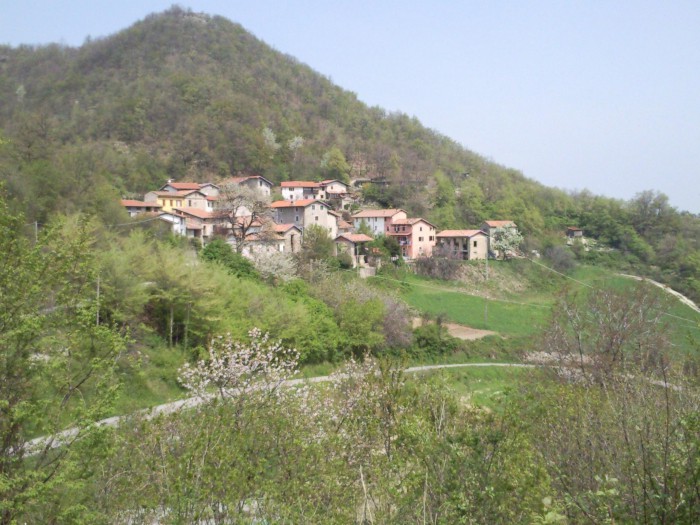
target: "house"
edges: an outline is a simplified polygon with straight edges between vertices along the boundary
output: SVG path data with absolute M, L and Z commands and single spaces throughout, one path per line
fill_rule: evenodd
M 498 234 L 507 230 L 514 230 L 517 234 L 517 226 L 512 220 L 487 220 L 482 223 L 481 230 L 487 234 L 489 241 L 489 253 L 493 252 L 492 245 L 494 237 L 498 235 Z
M 389 231 L 385 234 L 396 238 L 400 246 L 402 256 L 407 259 L 413 259 L 419 257 L 427 257 L 431 255 L 436 242 L 436 230 L 433 224 L 422 218 L 393 219 Z
M 298 227 L 301 231 L 313 224 L 319 225 L 327 230 L 331 238 L 337 237 L 337 226 L 336 217 L 330 213 L 330 207 L 324 202 L 312 199 L 303 199 L 291 201 L 283 200 L 274 202 L 270 205 L 273 210 L 275 222 L 279 224 L 292 224 Z
M 177 208 L 198 208 L 204 210 L 213 210 L 213 202 L 208 199 L 212 199 L 199 190 L 179 190 L 175 191 L 159 190 L 148 192 L 143 199 L 147 202 L 159 204 L 163 210 L 168 212 Z
M 374 235 L 388 235 L 393 222 L 397 220 L 405 220 L 407 216 L 406 212 L 401 209 L 387 209 L 373 210 L 367 209 L 352 215 L 353 225 L 356 231 L 360 228 L 363 222 Z
M 320 190 L 324 194 L 319 198 L 326 199 L 337 198 L 342 195 L 349 193 L 349 186 L 341 181 L 337 180 L 324 180 L 319 183 Z
M 483 230 L 445 230 L 436 235 L 437 245 L 445 250 L 443 254 L 465 260 L 486 259 L 488 252 L 488 236 Z
M 373 241 L 372 237 L 362 234 L 353 234 L 345 233 L 337 236 L 334 240 L 336 250 L 335 251 L 335 255 L 337 256 L 343 253 L 348 253 L 352 259 L 353 268 L 359 267 L 363 267 L 367 264 L 366 245 L 367 243 Z
M 284 181 L 281 184 L 282 199 L 289 201 L 295 200 L 319 199 L 320 189 L 320 185 L 318 182 L 306 181 Z
M 185 217 L 177 214 L 174 212 L 162 212 L 158 214 L 157 218 L 169 224 L 171 228 L 173 234 L 177 235 L 186 236 L 187 234 L 186 226 L 187 226 Z
M 584 237 L 584 233 L 583 229 L 576 227 L 567 227 L 566 234 L 567 240 L 567 244 L 571 244 L 575 240 L 577 239 L 582 241 Z
M 222 187 L 229 184 L 233 184 L 249 188 L 254 190 L 267 197 L 271 195 L 272 188 L 274 185 L 270 180 L 258 175 L 247 176 L 231 177 L 220 182 L 218 186 Z
M 348 209 L 355 202 L 355 198 L 349 190 L 350 189 L 349 185 L 337 180 L 324 180 L 319 183 L 319 198 L 328 202 L 338 209 Z
M 148 202 L 135 200 L 125 199 L 121 199 L 120 204 L 127 209 L 126 210 L 130 217 L 133 217 L 142 213 L 147 213 L 160 212 L 163 206 L 156 202 Z
M 346 221 L 341 218 L 337 218 L 337 226 L 338 234 L 350 233 L 354 233 L 354 228 L 352 224 Z
M 215 229 L 225 224 L 225 220 L 218 214 L 214 212 L 210 212 L 200 208 L 187 207 L 173 209 L 173 213 L 185 219 L 186 227 L 186 236 L 189 237 L 199 238 L 203 240 L 207 239 L 214 235 Z
M 219 186 L 209 182 L 205 183 L 187 182 L 174 182 L 170 180 L 157 191 L 165 191 L 173 193 L 196 190 L 207 196 L 217 196 L 219 193 Z
M 255 253 L 271 253 L 275 252 L 284 253 L 297 253 L 301 248 L 302 231 L 296 226 L 292 224 L 281 224 L 269 223 L 260 231 L 248 234 L 242 254 L 249 257 Z

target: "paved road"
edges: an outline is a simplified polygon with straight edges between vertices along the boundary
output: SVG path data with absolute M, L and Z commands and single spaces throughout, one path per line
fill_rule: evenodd
M 147 419 L 151 419 L 164 414 L 171 414 L 180 410 L 195 407 L 212 398 L 192 397 L 163 404 L 136 412 Z M 76 438 L 78 429 L 68 429 L 60 433 L 50 436 L 38 437 L 27 442 L 27 449 L 36 453 L 47 447 L 56 448 Z M 405 369 L 405 373 L 414 373 L 442 369 L 472 367 L 506 367 L 533 368 L 539 365 L 530 364 L 499 363 L 472 363 L 416 366 Z M 281 386 L 292 386 L 301 384 L 326 382 L 331 380 L 332 376 L 319 376 L 310 378 L 301 378 L 284 381 Z M 123 418 L 131 417 L 127 416 L 115 416 L 101 420 L 95 425 L 112 427 L 118 425 Z

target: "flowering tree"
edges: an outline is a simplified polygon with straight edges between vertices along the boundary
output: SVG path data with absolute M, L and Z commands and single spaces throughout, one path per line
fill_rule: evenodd
M 201 398 L 208 398 L 214 389 L 223 398 L 239 398 L 246 393 L 259 392 L 268 393 L 276 391 L 282 383 L 288 379 L 297 371 L 299 362 L 299 353 L 294 349 L 283 348 L 280 341 L 271 340 L 268 333 L 263 334 L 260 329 L 254 328 L 249 333 L 250 342 L 241 342 L 221 337 L 217 338 L 210 347 L 208 359 L 199 361 L 196 365 L 185 364 L 180 370 L 179 381 L 189 391 Z

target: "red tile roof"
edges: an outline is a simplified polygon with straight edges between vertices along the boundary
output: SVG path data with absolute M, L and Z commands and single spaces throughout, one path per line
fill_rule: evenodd
M 321 185 L 317 182 L 307 181 L 281 181 L 281 187 L 286 188 L 292 187 L 313 188 L 319 187 Z
M 245 181 L 252 179 L 258 179 L 262 180 L 266 182 L 272 187 L 273 183 L 267 179 L 259 175 L 250 175 L 248 176 L 243 176 L 231 177 L 223 180 L 219 182 L 219 186 L 232 183 L 239 184 Z
M 305 207 L 311 204 L 319 204 L 328 207 L 328 205 L 319 200 L 311 199 L 299 199 L 301 200 L 291 201 L 284 200 L 276 201 L 269 205 L 273 208 L 282 208 L 301 207 Z
M 420 222 L 424 222 L 429 225 L 435 227 L 435 225 L 434 225 L 425 219 L 421 218 L 409 218 L 405 219 L 399 219 L 392 221 L 392 225 L 412 225 L 416 224 Z
M 511 226 L 516 226 L 514 222 L 510 220 L 488 220 L 484 222 L 490 227 L 496 227 L 494 228 L 502 227 Z
M 369 209 L 367 210 L 363 210 L 351 216 L 354 218 L 362 218 L 385 217 L 392 217 L 400 212 L 406 212 L 401 209 L 385 209 L 373 210 Z
M 199 208 L 189 207 L 183 207 L 181 208 L 175 208 L 176 211 L 202 219 L 207 219 L 218 218 L 219 215 Z
M 336 239 L 343 238 L 353 243 L 368 242 L 373 241 L 373 238 L 364 234 L 352 234 L 344 233 L 346 234 L 341 234 L 336 237 Z
M 445 238 L 467 237 L 471 237 L 479 234 L 488 235 L 481 230 L 472 229 L 470 230 L 445 230 L 437 234 L 436 237 Z
M 293 224 L 275 224 L 273 228 L 273 230 L 277 233 L 285 233 L 291 229 L 294 228 L 299 229 L 298 227 Z
M 162 205 L 156 202 L 149 202 L 134 200 L 126 199 L 122 199 L 120 202 L 122 206 L 129 207 L 162 207 Z
M 178 190 L 197 190 L 202 186 L 198 183 L 192 182 L 171 182 L 164 185 L 164 187 L 168 185 Z

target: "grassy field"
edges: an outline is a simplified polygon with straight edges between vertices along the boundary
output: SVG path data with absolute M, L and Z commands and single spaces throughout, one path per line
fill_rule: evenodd
M 536 369 L 523 368 L 487 367 L 455 368 L 411 374 L 410 380 L 417 381 L 426 380 L 428 376 L 441 375 L 453 390 L 472 405 L 493 409 L 497 409 L 501 399 L 518 386 L 520 381 L 529 379 L 540 372 Z
M 410 274 L 403 276 L 399 287 L 402 297 L 417 311 L 435 316 L 443 316 L 450 321 L 476 328 L 496 331 L 503 336 L 516 337 L 537 335 L 546 324 L 557 295 L 565 289 L 586 293 L 590 290 L 608 288 L 623 290 L 638 286 L 639 282 L 599 267 L 579 266 L 571 275 L 566 277 L 551 273 L 548 279 L 543 273 L 550 273 L 545 269 L 535 268 L 531 271 L 521 264 L 518 269 L 530 280 L 531 286 L 517 294 L 501 294 L 499 298 L 488 299 L 472 293 L 468 283 L 449 282 L 426 278 Z M 683 304 L 660 289 L 653 288 L 663 299 L 666 320 L 671 330 L 674 346 L 683 351 L 697 351 L 700 346 L 700 314 Z

